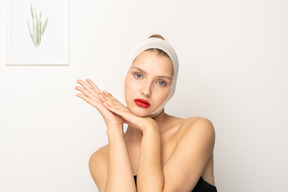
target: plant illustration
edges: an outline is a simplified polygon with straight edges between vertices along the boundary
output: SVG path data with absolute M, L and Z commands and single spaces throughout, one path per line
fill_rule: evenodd
M 28 29 L 29 27 L 30 36 L 33 42 L 35 47 L 39 47 L 40 43 L 41 43 L 41 39 L 47 27 L 48 23 L 48 16 L 46 19 L 43 25 L 42 24 L 42 15 L 41 10 L 38 17 L 37 11 L 35 7 L 32 7 L 32 3 L 31 6 L 31 11 L 32 21 L 33 29 L 32 33 L 29 22 L 27 18 Z

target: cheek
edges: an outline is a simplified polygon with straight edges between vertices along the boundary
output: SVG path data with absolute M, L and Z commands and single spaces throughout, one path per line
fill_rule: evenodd
M 130 91 L 131 93 L 131 80 L 130 82 L 129 78 L 126 78 L 125 84 L 124 87 L 125 95 L 129 94 Z
M 127 99 L 131 96 L 131 94 L 136 92 L 137 86 L 136 87 L 133 83 L 133 80 L 131 78 L 127 77 L 126 78 L 124 88 L 125 98 L 127 103 Z
M 168 87 L 167 89 L 163 90 L 165 89 L 157 90 L 156 91 L 155 89 L 154 94 L 158 96 L 156 98 L 157 100 L 157 101 L 161 103 L 165 101 L 165 100 L 168 96 L 169 92 L 170 89 Z

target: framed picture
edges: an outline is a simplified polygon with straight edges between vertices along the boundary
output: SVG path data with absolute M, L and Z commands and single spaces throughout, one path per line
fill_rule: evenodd
M 6 31 L 5 35 L 6 43 L 6 65 L 69 65 L 69 0 L 5 0 L 6 12 Z

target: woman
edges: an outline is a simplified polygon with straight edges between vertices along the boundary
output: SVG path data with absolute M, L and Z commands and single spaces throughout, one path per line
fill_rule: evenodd
M 164 106 L 173 95 L 175 89 L 178 71 L 178 60 L 175 52 L 161 35 L 153 35 L 141 43 L 132 53 L 122 76 L 126 103 L 127 107 L 122 104 L 109 93 L 101 90 L 88 78 L 85 82 L 81 80 L 76 81 L 81 85 L 74 88 L 81 92 L 76 95 L 96 108 L 102 116 L 107 126 L 107 133 L 109 144 L 97 150 L 91 157 L 89 163 L 90 172 L 100 192 L 107 191 L 133 192 L 137 191 L 152 192 L 199 192 L 215 192 L 213 169 L 213 152 L 215 137 L 213 125 L 209 120 L 199 117 L 195 117 L 184 119 L 168 115 L 164 111 Z M 127 131 L 123 133 L 123 123 L 128 124 Z

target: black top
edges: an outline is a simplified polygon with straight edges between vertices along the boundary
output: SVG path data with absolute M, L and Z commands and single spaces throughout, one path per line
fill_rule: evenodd
M 198 182 L 194 188 L 191 192 L 217 192 L 217 191 L 216 187 L 208 183 L 204 180 L 203 179 L 201 176 Z M 135 174 L 134 178 L 136 186 L 137 188 L 137 177 Z

